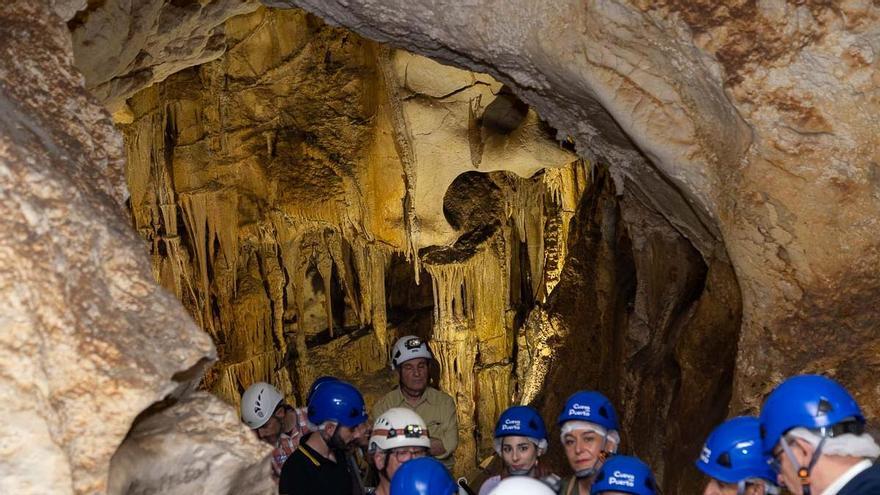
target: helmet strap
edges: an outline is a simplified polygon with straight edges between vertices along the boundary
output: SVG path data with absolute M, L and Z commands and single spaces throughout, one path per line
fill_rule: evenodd
M 526 469 L 519 470 L 515 470 L 508 468 L 509 474 L 513 476 L 521 476 L 530 475 L 535 468 L 538 464 L 537 458 L 532 465 Z
M 811 495 L 811 485 L 810 474 L 813 468 L 821 456 L 822 450 L 827 437 L 823 428 L 822 431 L 822 437 L 818 445 L 812 455 L 809 464 L 805 467 L 798 462 L 792 451 L 788 441 L 784 437 L 782 440 L 782 446 L 785 453 L 788 457 L 796 471 L 802 488 L 803 495 Z
M 384 463 L 383 467 L 379 470 L 379 474 L 381 478 L 383 478 L 389 482 L 392 481 L 388 475 L 388 465 L 390 457 L 390 450 L 383 450 L 384 458 Z
M 603 439 L 597 458 L 593 466 L 576 472 L 575 476 L 580 479 L 589 478 L 598 472 L 601 463 L 602 465 L 606 461 L 611 453 L 606 450 L 608 439 L 607 431 L 602 437 Z

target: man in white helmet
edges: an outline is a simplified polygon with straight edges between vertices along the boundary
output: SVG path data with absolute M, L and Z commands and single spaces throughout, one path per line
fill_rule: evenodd
M 270 384 L 263 382 L 258 382 L 251 385 L 243 394 L 240 407 L 242 421 L 255 431 L 259 438 L 274 447 L 272 454 L 272 478 L 278 482 L 283 464 L 286 460 L 297 448 L 302 437 L 311 431 L 304 408 L 296 409 L 286 404 L 280 391 Z
M 428 429 L 423 419 L 415 412 L 407 408 L 391 408 L 383 414 L 375 421 L 369 441 L 369 453 L 371 461 L 379 475 L 378 484 L 374 495 L 390 495 L 391 480 L 399 467 L 404 463 L 412 459 L 427 456 L 431 443 Z
M 404 336 L 395 343 L 391 356 L 391 368 L 398 372 L 399 386 L 388 393 L 375 404 L 373 412 L 375 418 L 392 408 L 401 407 L 413 410 L 425 421 L 430 434 L 430 443 L 429 454 L 441 460 L 448 468 L 452 467 L 452 456 L 458 444 L 458 425 L 455 404 L 451 396 L 429 385 L 429 376 L 430 366 L 433 356 L 425 341 L 415 336 Z

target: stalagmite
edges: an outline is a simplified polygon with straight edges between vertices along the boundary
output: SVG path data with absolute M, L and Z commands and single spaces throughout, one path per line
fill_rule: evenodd
M 510 301 L 514 259 L 521 251 L 504 225 L 512 223 L 528 259 L 529 297 L 525 304 L 550 292 L 546 238 L 556 239 L 554 270 L 563 264 L 566 222 L 562 217 L 576 194 L 569 171 L 576 156 L 558 145 L 536 114 L 489 77 L 374 44 L 342 30 L 327 27 L 305 13 L 262 8 L 224 22 L 227 51 L 214 60 L 169 76 L 120 103 L 128 90 L 147 83 L 139 78 L 122 92 L 117 75 L 104 74 L 100 91 L 119 91 L 103 96 L 118 112 L 128 151 L 127 178 L 134 226 L 149 245 L 154 277 L 174 292 L 218 346 L 218 361 L 205 372 L 204 387 L 234 405 L 247 385 L 262 379 L 278 386 L 291 404 L 300 404 L 312 379 L 327 373 L 356 382 L 371 400 L 388 389 L 387 351 L 394 337 L 410 331 L 410 320 L 388 322 L 388 292 L 400 289 L 386 286 L 389 263 L 399 254 L 409 261 L 416 283 L 427 265 L 435 298 L 434 338 L 445 375 L 441 382 L 457 398 L 464 441 L 457 457 L 463 473 L 472 473 L 478 459 L 491 452 L 491 433 L 496 415 L 517 396 L 514 337 L 523 308 Z M 492 178 L 509 201 L 462 231 L 451 227 L 443 212 L 444 197 L 460 175 L 475 171 L 499 174 L 508 169 L 519 177 Z M 518 105 L 520 118 L 506 128 L 482 118 L 501 92 L 503 103 Z M 93 54 L 81 37 L 94 30 L 105 7 L 95 5 L 73 25 L 79 51 Z M 453 247 L 463 239 L 468 249 L 447 259 L 432 258 L 428 251 Z M 94 60 L 82 62 L 93 78 Z

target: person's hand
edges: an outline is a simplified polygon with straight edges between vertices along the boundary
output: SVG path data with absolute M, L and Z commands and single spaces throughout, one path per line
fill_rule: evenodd
M 443 443 L 440 439 L 434 438 L 430 438 L 431 445 L 429 451 L 430 455 L 435 457 L 445 454 L 446 450 Z

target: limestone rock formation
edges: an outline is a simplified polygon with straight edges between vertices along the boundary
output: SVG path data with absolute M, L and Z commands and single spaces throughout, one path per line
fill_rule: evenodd
M 122 141 L 108 115 L 85 90 L 73 66 L 68 31 L 59 17 L 35 1 L 11 1 L 0 6 L 0 105 L 4 117 L 0 121 L 0 275 L 0 365 L 3 420 L 0 433 L 4 440 L 0 460 L 0 490 L 4 493 L 100 493 L 106 490 L 109 461 L 138 413 L 165 396 L 181 393 L 197 382 L 205 362 L 215 356 L 213 345 L 170 294 L 158 288 L 150 275 L 141 241 L 131 229 L 123 206 Z
M 87 88 L 112 111 L 122 118 L 126 115 L 125 100 L 136 92 L 157 82 L 180 70 L 215 59 L 224 53 L 227 47 L 222 27 L 225 21 L 234 16 L 254 11 L 259 5 L 256 1 L 242 0 L 212 0 L 195 2 L 158 0 L 136 1 L 109 0 L 94 3 L 91 8 L 83 9 L 85 2 L 56 4 L 56 9 L 63 16 L 79 11 L 70 24 L 76 57 L 76 66 L 85 76 Z
M 880 412 L 876 297 L 880 251 L 876 100 L 880 6 L 860 1 L 565 0 L 548 4 L 529 1 L 267 0 L 140 1 L 14 0 L 0 7 L 0 195 L 0 327 L 0 357 L 7 422 L 1 427 L 0 492 L 183 492 L 263 493 L 264 452 L 237 421 L 235 411 L 194 389 L 208 363 L 204 386 L 231 404 L 251 381 L 271 380 L 296 404 L 315 375 L 332 374 L 356 381 L 371 401 L 393 384 L 385 362 L 391 339 L 406 332 L 430 338 L 439 362 L 439 384 L 457 399 L 462 440 L 456 471 L 469 474 L 491 449 L 491 424 L 511 400 L 536 403 L 550 419 L 567 393 L 582 387 L 600 388 L 620 405 L 625 449 L 651 460 L 668 493 L 691 492 L 697 478 L 677 467 L 690 463 L 708 429 L 725 415 L 753 411 L 773 384 L 792 372 L 823 371 L 851 386 L 870 417 Z M 304 11 L 270 9 L 295 5 L 354 30 L 332 27 Z M 123 124 L 124 145 L 99 101 Z M 130 220 L 148 246 L 149 264 L 141 259 L 143 244 L 127 227 Z M 559 449 L 547 459 L 561 466 Z
M 215 397 L 205 392 L 196 392 L 176 401 L 159 411 L 148 410 L 142 419 L 138 420 L 112 459 L 107 494 L 223 495 L 268 495 L 277 493 L 277 487 L 270 477 L 269 447 L 260 441 L 240 420 L 236 411 Z
M 0 5 L 0 171 L 0 302 L 0 372 L 4 377 L 0 390 L 4 420 L 0 428 L 0 493 L 173 493 L 166 482 L 190 476 L 211 493 L 274 493 L 266 462 L 256 466 L 265 452 L 250 432 L 244 431 L 233 408 L 203 394 L 190 396 L 216 352 L 208 335 L 198 328 L 173 295 L 155 285 L 141 240 L 132 229 L 124 203 L 123 142 L 109 115 L 87 91 L 73 65 L 69 33 L 62 19 L 40 2 L 14 1 Z M 190 462 L 203 461 L 210 471 L 192 471 L 193 465 L 165 455 L 160 459 L 144 456 L 163 438 L 172 440 L 176 455 L 187 454 Z M 176 403 L 159 416 L 145 418 L 134 432 L 128 432 L 134 419 L 159 400 Z M 137 441 L 137 460 L 127 456 L 134 450 L 116 451 L 126 436 L 128 446 Z M 128 483 L 124 491 L 108 482 L 113 453 L 118 461 L 112 470 L 114 481 Z M 181 493 L 197 493 L 189 487 Z
M 433 286 L 434 327 L 430 336 L 441 365 L 440 385 L 457 396 L 463 443 L 458 453 L 463 471 L 475 468 L 477 457 L 491 453 L 491 430 L 497 413 L 513 399 L 513 320 L 510 316 L 509 278 L 524 276 L 512 269 L 510 259 L 521 254 L 519 243 L 525 243 L 530 299 L 548 294 L 565 249 L 543 249 L 545 233 L 565 239 L 567 223 L 585 186 L 585 164 L 559 145 L 534 113 L 508 93 L 493 106 L 502 86 L 491 78 L 376 45 L 344 30 L 331 28 L 304 12 L 262 10 L 229 20 L 224 27 L 230 49 L 218 60 L 177 74 L 129 99 L 133 121 L 124 127 L 129 154 L 128 179 L 136 229 L 150 242 L 155 276 L 181 299 L 218 345 L 220 360 L 205 377 L 208 388 L 234 404 L 250 382 L 267 379 L 278 385 L 293 403 L 300 403 L 308 386 L 318 375 L 329 374 L 353 380 L 367 392 L 368 403 L 389 389 L 394 378 L 386 366 L 387 352 L 396 335 L 422 332 L 406 322 L 388 322 L 386 280 L 395 259 L 409 260 L 411 278 Z M 482 182 L 496 191 L 490 209 L 469 181 L 456 181 L 463 174 L 487 174 Z M 474 409 L 479 388 L 494 406 Z M 450 225 L 448 204 L 467 220 Z M 505 108 L 519 105 L 521 116 L 507 117 Z M 557 221 L 545 229 L 548 217 Z M 450 203 L 446 195 L 460 195 Z
M 558 129 L 574 138 L 581 153 L 609 161 L 613 177 L 625 178 L 696 246 L 706 261 L 730 257 L 742 292 L 743 320 L 736 367 L 733 409 L 755 408 L 773 384 L 790 373 L 822 370 L 851 385 L 871 416 L 879 414 L 876 309 L 880 199 L 876 177 L 877 109 L 877 21 L 880 7 L 870 2 L 789 2 L 781 0 L 730 2 L 566 1 L 547 6 L 528 1 L 455 3 L 350 1 L 345 4 L 298 0 L 290 2 L 374 38 L 474 70 L 485 70 L 510 86 Z M 663 201 L 644 177 L 656 172 L 676 190 L 677 201 Z

